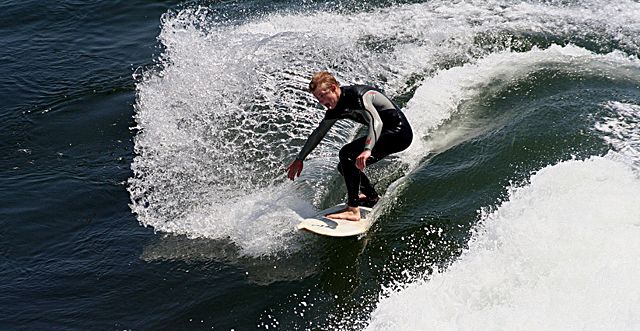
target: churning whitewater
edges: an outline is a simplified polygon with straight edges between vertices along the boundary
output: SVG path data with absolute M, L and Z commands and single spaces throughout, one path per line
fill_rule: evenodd
M 445 271 L 408 285 L 400 291 L 386 293 L 373 315 L 369 330 L 411 330 L 417 325 L 429 329 L 538 329 L 600 329 L 623 330 L 633 329 L 640 324 L 636 309 L 640 304 L 637 276 L 640 272 L 640 266 L 630 262 L 640 260 L 640 207 L 636 201 L 640 188 L 637 169 L 617 160 L 620 156 L 613 153 L 605 157 L 595 157 L 582 161 L 574 160 L 543 168 L 531 177 L 529 185 L 510 188 L 508 199 L 494 211 L 482 210 L 480 222 L 467 251 Z

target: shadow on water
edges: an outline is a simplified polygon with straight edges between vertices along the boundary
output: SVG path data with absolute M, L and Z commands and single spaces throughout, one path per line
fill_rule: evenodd
M 167 317 L 158 325 L 181 327 L 203 321 L 201 325 L 212 325 L 216 327 L 233 327 L 241 329 L 255 327 L 255 320 L 243 320 L 242 315 L 259 313 L 251 310 L 262 307 L 271 307 L 262 312 L 259 322 L 263 325 L 271 325 L 276 317 L 281 327 L 298 328 L 309 323 L 319 325 L 326 324 L 326 317 L 321 313 L 325 305 L 332 307 L 358 307 L 365 303 L 360 294 L 367 281 L 362 275 L 366 273 L 366 264 L 364 258 L 370 238 L 328 238 L 305 232 L 299 232 L 305 242 L 305 249 L 278 256 L 268 256 L 254 257 L 241 255 L 240 250 L 234 243 L 226 240 L 217 240 L 169 235 L 153 238 L 143 249 L 139 259 L 150 265 L 160 264 L 173 269 L 190 270 L 194 277 L 203 278 L 198 298 L 192 298 L 188 311 L 182 312 L 178 311 Z M 227 296 L 238 303 L 219 308 L 219 302 Z M 221 279 L 223 287 L 204 285 L 212 281 L 212 277 Z M 223 316 L 211 312 L 235 311 L 233 315 Z M 250 293 L 241 289 L 246 287 L 254 288 Z M 234 293 L 234 288 L 241 291 Z M 221 293 L 222 288 L 228 288 Z M 352 310 L 345 308 L 345 312 Z
M 179 261 L 189 264 L 206 264 L 212 262 L 235 267 L 243 270 L 247 276 L 246 282 L 257 285 L 266 286 L 275 282 L 300 280 L 317 273 L 317 264 L 310 263 L 309 259 L 303 253 L 294 253 L 281 257 L 253 257 L 241 255 L 239 248 L 232 242 L 226 240 L 199 238 L 191 239 L 185 236 L 166 235 L 155 239 L 144 247 L 140 259 L 146 262 L 159 262 Z
M 143 249 L 139 259 L 146 262 L 166 262 L 175 261 L 190 264 L 199 264 L 213 262 L 237 267 L 246 271 L 248 283 L 265 286 L 276 282 L 301 280 L 318 273 L 326 280 L 325 284 L 329 285 L 330 292 L 343 293 L 345 289 L 341 281 L 334 278 L 351 279 L 349 266 L 365 249 L 368 239 L 364 238 L 360 240 L 352 238 L 340 239 L 320 237 L 316 235 L 307 233 L 299 233 L 309 239 L 308 245 L 313 245 L 313 248 L 274 256 L 264 256 L 254 257 L 242 255 L 239 248 L 232 242 L 227 240 L 200 238 L 189 238 L 185 236 L 167 235 L 154 238 Z M 319 262 L 314 259 L 326 260 L 329 265 L 323 265 L 323 270 L 319 269 Z M 328 278 L 328 274 L 336 277 Z M 349 279 L 347 283 L 353 282 Z

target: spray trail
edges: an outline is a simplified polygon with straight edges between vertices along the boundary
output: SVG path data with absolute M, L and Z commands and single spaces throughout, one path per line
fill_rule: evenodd
M 630 23 L 639 9 L 630 1 L 612 7 L 589 3 L 590 13 L 577 15 L 574 6 L 533 4 L 509 5 L 500 1 L 451 3 L 435 1 L 424 4 L 404 5 L 351 14 L 336 12 L 311 12 L 300 14 L 272 14 L 252 20 L 237 22 L 219 22 L 206 7 L 189 8 L 164 15 L 159 39 L 164 47 L 157 69 L 146 72 L 137 84 L 135 158 L 132 167 L 134 174 L 129 183 L 133 211 L 143 225 L 165 232 L 232 241 L 247 255 L 275 254 L 297 247 L 293 226 L 300 216 L 311 212 L 328 190 L 327 178 L 334 174 L 332 157 L 358 128 L 345 122 L 334 129 L 306 163 L 303 181 L 292 184 L 285 181 L 283 171 L 323 114 L 310 95 L 305 92 L 305 85 L 312 71 L 331 69 L 344 84 L 371 83 L 381 86 L 390 96 L 410 96 L 415 88 L 442 70 L 477 61 L 497 51 L 531 47 L 535 42 L 521 36 L 555 30 L 558 36 L 573 36 L 577 42 L 588 40 L 593 29 L 604 30 L 606 35 L 615 35 L 616 43 L 632 54 L 637 51 L 637 26 Z M 446 106 L 421 107 L 408 104 L 407 112 L 423 130 L 418 133 L 424 137 L 458 109 Z M 414 169 L 433 146 L 417 144 L 405 159 Z M 606 19 L 617 16 L 621 7 L 629 14 L 617 20 Z M 460 104 L 455 96 L 450 105 Z M 558 21 L 546 21 L 550 14 Z

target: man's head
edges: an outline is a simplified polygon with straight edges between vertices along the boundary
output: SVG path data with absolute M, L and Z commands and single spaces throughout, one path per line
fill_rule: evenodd
M 322 71 L 313 75 L 309 87 L 310 92 L 313 94 L 320 103 L 329 109 L 335 108 L 341 95 L 340 85 L 332 74 L 326 71 Z

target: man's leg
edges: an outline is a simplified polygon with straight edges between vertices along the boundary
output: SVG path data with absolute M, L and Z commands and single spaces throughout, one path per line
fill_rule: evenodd
M 359 170 L 359 180 L 360 178 L 359 192 L 363 193 L 367 198 L 376 199 L 376 201 L 379 196 L 366 174 Z M 340 174 L 344 177 L 342 162 L 340 162 L 337 167 Z M 352 158 L 350 157 L 347 158 L 349 159 L 344 162 L 348 162 Z M 368 162 L 367 161 L 368 165 L 374 162 Z M 352 160 L 356 160 L 354 156 Z
M 407 148 L 411 144 L 412 138 L 412 134 L 411 130 L 405 130 L 403 131 L 383 131 L 378 141 L 371 152 L 371 154 L 366 163 L 367 167 L 375 163 L 391 154 L 399 152 Z M 377 203 L 379 196 L 366 175 L 363 172 L 361 176 L 360 188 L 361 192 L 366 196 L 362 204 L 370 207 Z
M 360 204 L 359 193 L 361 192 L 368 198 L 375 200 L 370 203 L 374 203 L 378 195 L 366 175 L 356 167 L 356 159 L 363 151 L 366 137 L 361 137 L 344 146 L 340 151 L 339 156 L 340 161 L 338 167 L 339 172 L 343 175 L 347 190 L 348 196 L 347 205 L 351 207 L 356 207 Z M 404 150 L 411 144 L 412 137 L 411 129 L 400 131 L 391 131 L 383 132 L 371 153 L 371 157 L 367 160 L 366 165 L 372 165 L 388 155 Z
M 364 145 L 364 137 L 353 141 L 342 148 L 339 153 L 339 159 L 340 161 L 338 167 L 339 172 L 343 175 L 348 193 L 347 205 L 351 207 L 358 207 L 360 186 L 364 176 L 366 183 L 370 185 L 368 179 L 356 166 L 356 157 L 363 151 Z

